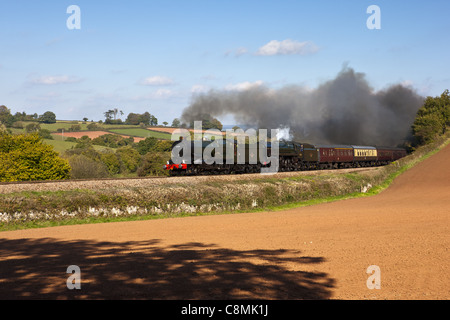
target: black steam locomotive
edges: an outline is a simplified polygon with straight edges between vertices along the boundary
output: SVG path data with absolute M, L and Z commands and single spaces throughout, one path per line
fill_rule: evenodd
M 206 161 L 202 156 L 204 151 L 212 146 L 210 141 L 200 141 L 201 148 L 195 148 L 194 142 L 190 141 L 191 146 L 189 154 L 185 156 L 184 160 L 174 163 L 171 158 L 163 168 L 169 170 L 171 175 L 229 174 L 254 173 L 261 173 L 263 168 L 272 168 L 272 172 L 332 169 L 369 167 L 386 165 L 407 155 L 406 149 L 399 148 L 349 145 L 316 145 L 291 141 L 279 141 L 277 161 L 268 161 L 273 149 L 269 141 L 264 149 L 257 147 L 251 148 L 248 144 L 241 148 L 235 143 L 231 147 L 233 152 L 227 152 L 224 141 L 223 148 L 213 149 L 214 163 Z M 176 148 L 179 142 L 175 142 L 172 148 Z M 267 154 L 262 155 L 262 149 Z

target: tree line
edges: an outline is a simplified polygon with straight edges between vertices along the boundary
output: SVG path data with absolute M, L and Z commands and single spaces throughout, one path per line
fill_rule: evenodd
M 414 139 L 413 145 L 416 146 L 424 145 L 432 142 L 439 136 L 445 133 L 450 126 L 450 94 L 447 88 L 440 96 L 434 97 L 430 96 L 426 98 L 422 107 L 418 111 L 412 127 Z
M 8 128 L 15 127 L 23 128 L 20 123 L 27 121 L 33 121 L 47 124 L 56 123 L 56 117 L 55 112 L 47 111 L 41 115 L 35 113 L 31 115 L 24 112 L 17 112 L 13 115 L 10 109 L 3 105 L 0 105 L 0 123 Z M 158 126 L 158 118 L 148 112 L 141 113 L 129 113 L 124 121 L 119 117 L 124 115 L 123 111 L 116 108 L 107 110 L 103 113 L 105 117 L 104 124 L 129 125 Z M 197 117 L 197 119 L 202 121 L 202 130 L 213 129 L 217 129 L 222 130 L 223 126 L 221 122 L 217 119 L 212 117 L 208 114 L 202 114 Z M 194 128 L 194 122 L 184 123 L 178 118 L 174 118 L 171 124 L 171 127 L 178 128 Z M 86 116 L 82 119 L 85 123 L 89 120 Z M 164 121 L 161 125 L 168 126 L 168 122 Z M 29 130 L 33 132 L 37 130 Z
M 43 123 L 56 123 L 56 116 L 54 112 L 48 111 L 39 116 L 37 113 L 31 115 L 24 112 L 16 112 L 13 116 L 10 109 L 3 105 L 0 105 L 0 123 L 8 127 L 12 127 L 15 122 L 24 121 L 35 121 Z
M 123 111 L 116 108 L 110 109 L 104 112 L 105 119 L 104 124 L 116 124 L 135 125 L 154 126 L 158 126 L 158 119 L 153 115 L 148 112 L 145 112 L 141 114 L 137 113 L 129 113 L 127 117 L 124 122 L 121 118 L 117 118 L 118 115 L 124 115 Z M 202 121 L 202 130 L 217 129 L 222 130 L 223 126 L 221 122 L 217 119 L 213 117 L 208 114 L 199 114 L 196 120 Z M 171 127 L 178 128 L 194 128 L 194 121 L 187 123 L 183 123 L 179 118 L 175 118 L 172 122 Z M 169 123 L 164 121 L 162 124 L 166 127 Z

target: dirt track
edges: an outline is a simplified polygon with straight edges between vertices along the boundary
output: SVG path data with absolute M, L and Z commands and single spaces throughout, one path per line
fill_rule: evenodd
M 97 299 L 327 299 L 450 299 L 450 279 L 448 275 L 450 239 L 449 235 L 450 193 L 450 145 L 442 151 L 403 174 L 388 189 L 377 196 L 348 200 L 279 212 L 272 212 L 195 217 L 148 221 L 61 227 L 0 233 L 0 299 L 33 298 L 56 299 L 86 298 Z M 67 290 L 66 283 L 68 276 L 66 270 L 69 265 L 78 265 L 81 270 L 81 290 Z M 380 267 L 381 289 L 368 289 L 366 268 L 374 264 Z

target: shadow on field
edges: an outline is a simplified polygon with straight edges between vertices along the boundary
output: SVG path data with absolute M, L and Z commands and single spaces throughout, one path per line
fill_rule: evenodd
M 256 250 L 242 251 L 220 248 L 210 244 L 192 243 L 170 246 L 164 246 L 157 240 L 119 243 L 87 241 L 62 241 L 48 238 L 42 239 L 0 240 L 0 299 L 155 299 L 159 300 L 188 299 L 329 299 L 335 281 L 323 273 L 299 271 L 304 265 L 321 263 L 325 259 L 318 257 L 302 257 L 299 251 L 279 250 Z M 78 265 L 81 271 L 81 290 L 68 290 L 66 282 L 71 275 L 66 272 L 69 265 Z

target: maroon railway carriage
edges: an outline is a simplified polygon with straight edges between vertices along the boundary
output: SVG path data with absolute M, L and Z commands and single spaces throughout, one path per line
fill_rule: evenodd
M 406 156 L 408 154 L 407 153 L 405 149 L 389 147 L 377 147 L 377 159 L 379 164 L 387 164 L 394 161 Z
M 318 145 L 314 147 L 317 149 L 319 166 L 322 168 L 330 168 L 349 167 L 353 165 L 354 158 L 353 153 L 353 147 L 346 145 Z

